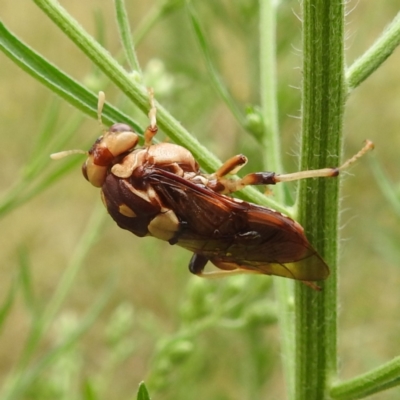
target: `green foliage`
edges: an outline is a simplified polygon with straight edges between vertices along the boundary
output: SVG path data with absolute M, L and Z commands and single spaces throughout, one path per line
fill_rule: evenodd
M 135 239 L 111 228 L 99 199 L 88 198 L 77 182 L 78 156 L 52 163 L 48 154 L 74 146 L 90 148 L 94 134 L 87 135 L 83 114 L 97 119 L 97 91 L 118 88 L 117 108 L 107 103 L 102 112 L 103 123 L 126 122 L 141 133 L 147 121 L 143 116 L 128 117 L 126 98 L 146 114 L 149 107 L 146 86 L 155 87 L 158 125 L 169 139 L 190 149 L 205 171 L 214 171 L 220 164 L 219 159 L 240 150 L 249 155 L 253 167 L 282 171 L 287 114 L 295 114 L 294 93 L 287 94 L 287 70 L 293 70 L 293 60 L 286 61 L 301 28 L 287 29 L 296 20 L 286 2 L 268 1 L 200 2 L 176 0 L 162 0 L 130 10 L 128 2 L 115 0 L 116 27 L 112 27 L 105 10 L 96 16 L 96 40 L 74 16 L 54 0 L 33 0 L 34 4 L 45 13 L 39 21 L 51 20 L 90 63 L 82 80 L 51 63 L 41 50 L 33 50 L 4 23 L 0 21 L 0 48 L 7 58 L 32 77 L 82 113 L 68 112 L 58 100 L 45 107 L 41 103 L 37 112 L 44 115 L 40 127 L 28 125 L 30 132 L 19 169 L 13 169 L 12 185 L 0 194 L 0 218 L 5 221 L 28 208 L 35 225 L 32 235 L 24 233 L 29 221 L 18 224 L 19 236 L 7 250 L 3 265 L 10 264 L 0 307 L 0 332 L 5 338 L 23 320 L 24 335 L 18 335 L 18 349 L 12 352 L 12 367 L 3 365 L 1 399 L 134 399 L 146 400 L 153 398 L 173 399 L 204 398 L 224 399 L 267 398 L 274 389 L 277 398 L 304 399 L 357 399 L 397 386 L 400 375 L 399 359 L 369 366 L 369 371 L 344 381 L 337 378 L 337 274 L 340 182 L 320 179 L 300 183 L 294 208 L 284 188 L 277 188 L 273 199 L 250 187 L 243 190 L 240 197 L 298 217 L 311 241 L 333 270 L 320 293 L 300 283 L 277 278 L 273 299 L 271 277 L 237 277 L 215 282 L 181 278 L 178 271 L 185 270 L 185 254 L 150 241 Z M 307 0 L 302 2 L 303 48 L 301 126 L 289 128 L 301 130 L 300 168 L 313 169 L 338 164 L 342 153 L 344 112 L 350 96 L 392 54 L 400 40 L 400 19 L 398 15 L 371 47 L 348 68 L 345 64 L 345 6 L 342 1 Z M 373 159 L 371 165 L 376 181 L 395 214 L 400 215 L 399 191 L 379 162 Z M 398 263 L 398 247 L 393 235 L 381 235 L 380 255 Z M 280 353 L 287 388 L 275 389 Z M 2 138 L 6 148 L 23 147 L 12 135 Z M 107 51 L 105 42 L 112 32 L 119 32 Z M 154 47 L 155 61 L 143 50 Z M 200 140 L 183 127 L 190 124 Z M 71 207 L 63 200 L 66 192 L 70 194 Z M 74 137 L 78 130 L 85 131 L 83 139 Z M 44 240 L 45 226 L 54 228 Z M 280 26 L 286 26 L 286 34 L 278 34 Z M 278 341 L 275 327 L 280 326 Z
M 150 400 L 150 396 L 149 395 L 146 387 L 144 383 L 142 383 L 144 382 L 140 383 L 137 398 L 137 400 Z

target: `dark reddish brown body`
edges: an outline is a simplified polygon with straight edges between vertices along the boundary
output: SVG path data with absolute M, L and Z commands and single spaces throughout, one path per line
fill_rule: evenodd
M 261 273 L 277 275 L 300 280 L 320 280 L 328 277 L 329 269 L 307 241 L 301 226 L 290 218 L 270 209 L 229 197 L 215 192 L 195 179 L 201 175 L 199 171 L 193 171 L 190 179 L 175 174 L 154 164 L 143 167 L 140 172 L 122 179 L 109 172 L 102 187 L 103 198 L 109 213 L 120 227 L 129 231 L 140 237 L 152 235 L 148 228 L 153 218 L 160 214 L 162 208 L 172 210 L 179 221 L 179 225 L 174 233 L 168 240 L 170 244 L 176 244 L 192 251 L 194 255 L 190 264 L 190 272 L 200 274 L 208 260 L 221 269 L 228 270 L 243 269 Z M 128 206 L 136 216 L 128 216 L 120 213 L 121 204 Z M 155 191 L 157 201 L 142 200 L 146 193 Z M 131 187 L 142 190 L 141 196 L 132 192 Z
M 240 179 L 226 178 L 230 174 L 235 174 L 248 161 L 244 155 L 237 155 L 228 160 L 213 174 L 203 174 L 192 154 L 183 147 L 169 143 L 153 144 L 152 139 L 157 132 L 156 115 L 153 94 L 150 89 L 150 125 L 144 133 L 144 147 L 136 148 L 140 137 L 126 124 L 115 124 L 98 139 L 87 153 L 88 157 L 82 168 L 83 174 L 92 185 L 101 188 L 102 199 L 109 213 L 119 226 L 140 237 L 151 236 L 183 247 L 194 253 L 188 267 L 191 272 L 200 276 L 214 276 L 241 273 L 257 273 L 275 275 L 304 281 L 314 288 L 319 288 L 307 281 L 324 280 L 329 274 L 329 268 L 309 243 L 301 226 L 291 218 L 273 210 L 226 196 L 248 185 L 266 185 L 301 179 L 338 176 L 340 170 L 345 169 L 373 147 L 373 143 L 368 140 L 360 151 L 338 168 L 327 168 L 281 175 L 270 172 L 251 173 Z M 218 272 L 202 272 L 209 260 L 222 271 Z M 80 149 L 53 154 L 52 158 L 57 159 L 70 154 L 83 153 Z M 104 101 L 104 93 L 99 92 L 98 116 L 101 123 L 101 111 Z

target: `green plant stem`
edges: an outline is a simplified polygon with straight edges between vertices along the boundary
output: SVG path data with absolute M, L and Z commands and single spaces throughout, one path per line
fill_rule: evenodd
M 276 1 L 270 0 L 260 0 L 260 72 L 260 90 L 261 108 L 264 125 L 264 137 L 263 139 L 265 155 L 265 170 L 283 171 L 281 156 L 281 147 L 278 122 L 278 117 L 276 63 Z M 277 187 L 274 191 L 275 195 L 281 200 L 283 200 L 282 188 Z
M 25 44 L 8 30 L 5 25 L 0 22 L 0 48 L 6 55 L 22 69 L 45 86 L 75 107 L 93 118 L 97 118 L 97 104 L 98 100 L 97 95 L 92 92 L 72 78 L 63 72 Z M 103 122 L 106 124 L 111 124 L 115 122 L 124 122 L 135 128 L 136 131 L 142 132 L 140 126 L 131 118 L 125 115 L 115 108 L 105 104 L 102 115 Z
M 343 400 L 351 400 L 363 398 L 390 388 L 399 385 L 400 379 L 400 357 L 396 357 L 389 362 L 364 374 L 360 375 L 353 379 L 339 383 L 333 386 L 330 393 L 332 399 Z
M 141 74 L 141 70 L 134 47 L 132 36 L 129 23 L 129 19 L 127 13 L 124 0 L 115 0 L 116 15 L 120 34 L 121 42 L 124 48 L 126 58 L 128 61 L 131 69 Z
M 150 397 L 146 387 L 143 381 L 139 385 L 139 387 L 136 400 L 150 400 Z
M 259 23 L 260 45 L 260 91 L 261 109 L 264 127 L 261 142 L 263 146 L 265 170 L 278 171 L 283 171 L 281 155 L 281 147 L 278 120 L 276 61 L 276 2 L 272 0 L 260 0 L 260 19 Z M 293 398 L 294 392 L 294 330 L 293 307 L 293 285 L 289 280 L 275 279 L 274 285 L 279 307 L 279 322 L 281 341 L 282 364 L 289 398 Z M 274 196 L 280 203 L 284 201 L 283 185 L 277 185 L 274 189 Z
M 336 374 L 337 365 L 336 356 L 336 338 L 337 334 L 336 307 L 337 279 L 336 273 L 338 246 L 338 223 L 339 183 L 338 179 L 312 179 L 299 182 L 298 200 L 298 219 L 304 228 L 307 237 L 331 269 L 331 274 L 325 283 L 321 283 L 323 291 L 317 292 L 300 283 L 296 283 L 295 296 L 296 331 L 296 379 L 295 398 L 299 400 L 326 399 L 330 376 Z M 342 125 L 345 95 L 344 74 L 344 1 L 306 0 L 303 3 L 303 54 L 302 117 L 301 170 L 316 169 L 330 165 L 338 165 L 342 142 Z
M 157 2 L 152 6 L 148 12 L 141 20 L 134 33 L 134 41 L 136 46 L 140 43 L 149 31 L 164 17 L 170 13 L 184 6 L 184 0 L 164 0 Z
M 46 14 L 84 53 L 89 58 L 125 93 L 131 98 L 135 98 L 135 102 L 144 112 L 148 111 L 149 103 L 148 93 L 139 80 L 127 72 L 123 68 L 95 39 L 88 35 L 75 19 L 74 20 L 56 0 L 34 0 L 37 6 L 43 10 Z
M 400 14 L 399 12 L 389 26 L 387 26 L 383 33 L 373 45 L 359 58 L 346 70 L 347 85 L 349 90 L 350 91 L 357 87 L 375 71 L 393 52 L 400 45 Z

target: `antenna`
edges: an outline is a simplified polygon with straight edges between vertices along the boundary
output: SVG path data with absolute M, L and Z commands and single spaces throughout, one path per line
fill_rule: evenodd
M 83 154 L 88 155 L 88 152 L 83 150 L 76 149 L 72 150 L 68 150 L 50 154 L 50 158 L 54 160 L 58 160 L 73 154 Z
M 102 112 L 105 102 L 105 94 L 102 90 L 98 93 L 97 114 L 97 118 L 103 132 L 104 133 L 106 133 L 106 129 L 102 121 Z M 88 155 L 88 152 L 83 150 L 77 149 L 73 149 L 75 150 L 68 150 L 55 153 L 51 153 L 50 158 L 54 160 L 58 160 L 71 155 L 77 154 L 81 154 Z

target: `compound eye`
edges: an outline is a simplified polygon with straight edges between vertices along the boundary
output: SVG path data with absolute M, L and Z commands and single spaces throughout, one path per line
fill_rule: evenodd
M 116 123 L 110 126 L 112 127 L 109 128 L 109 132 L 112 133 L 131 132 L 134 132 L 132 128 L 128 125 L 123 123 Z
M 106 146 L 113 156 L 116 157 L 134 148 L 137 144 L 139 140 L 138 136 L 129 125 L 122 123 L 116 123 L 111 126 L 104 139 Z

